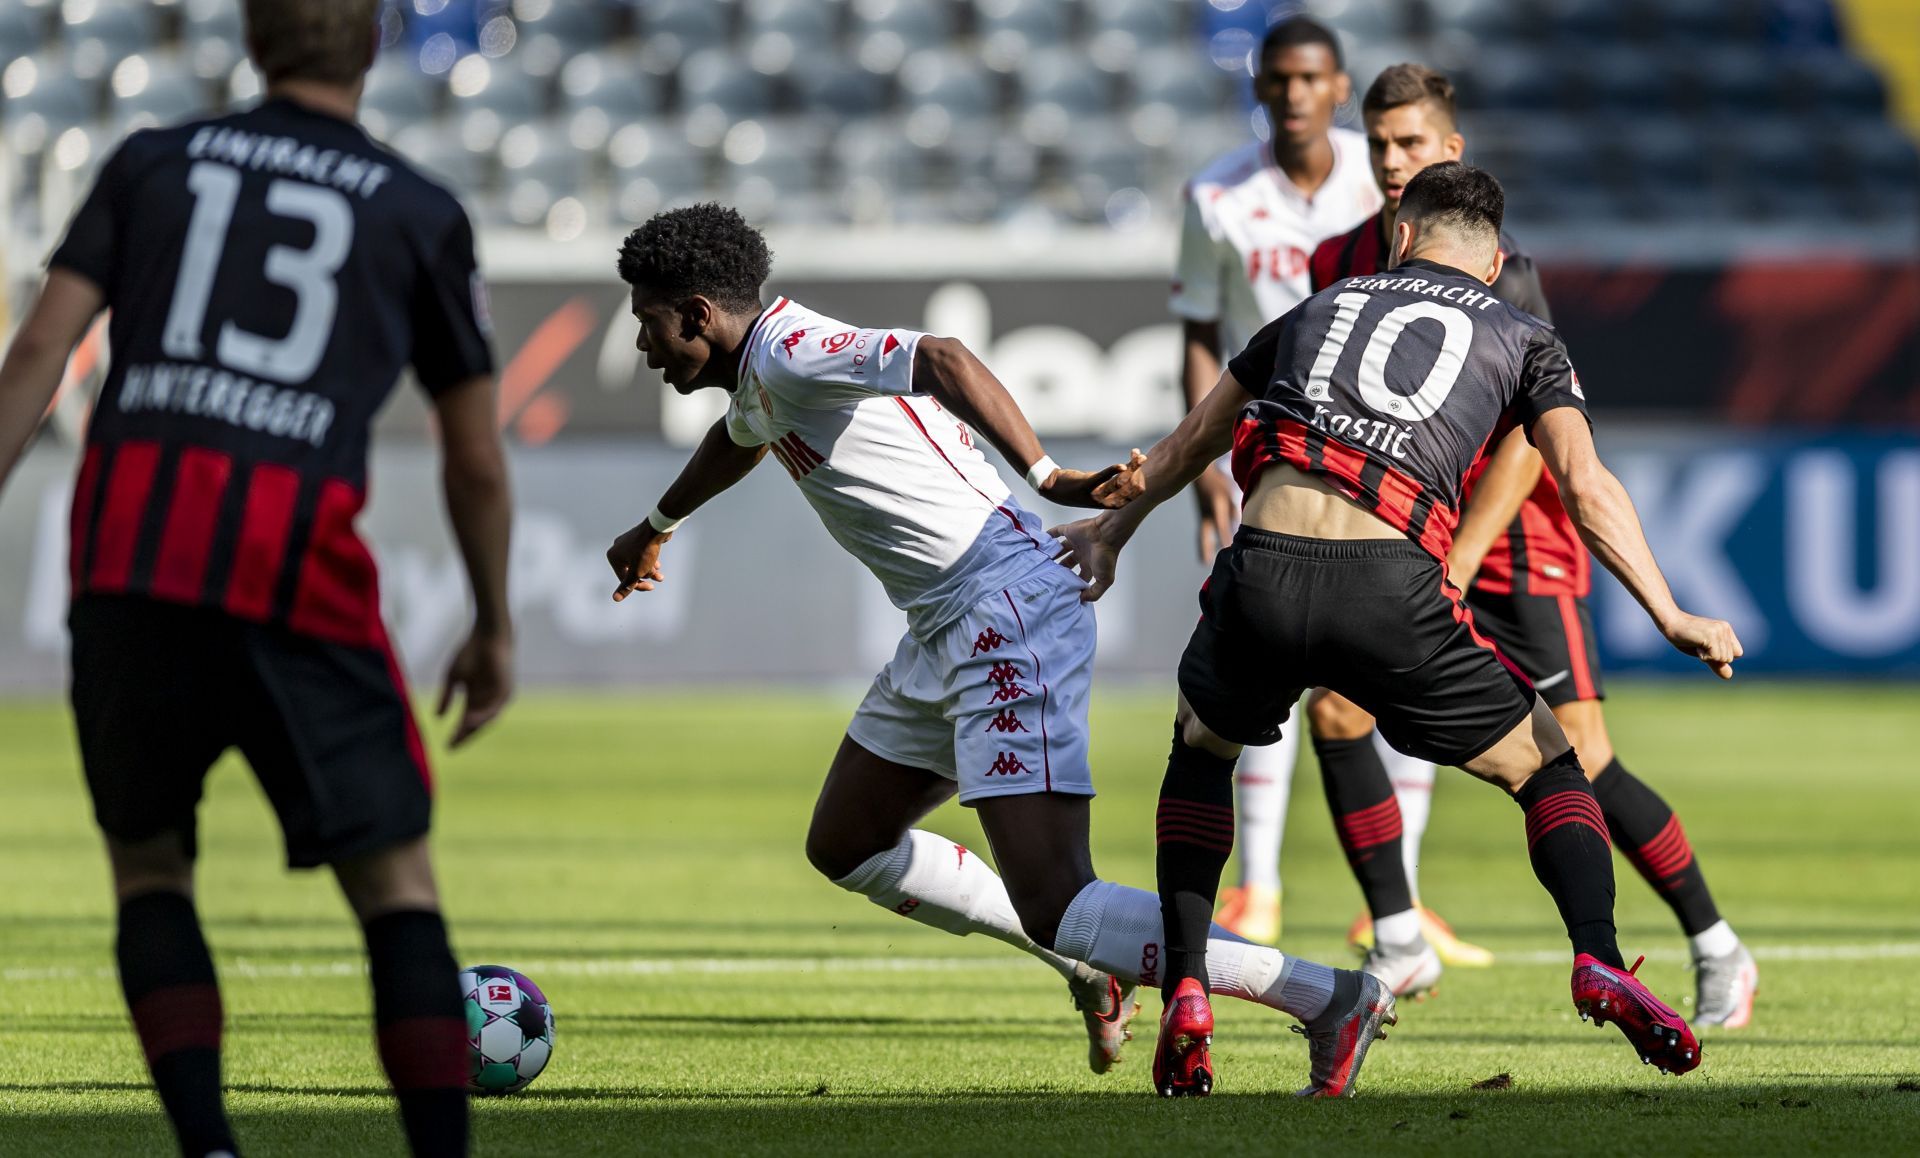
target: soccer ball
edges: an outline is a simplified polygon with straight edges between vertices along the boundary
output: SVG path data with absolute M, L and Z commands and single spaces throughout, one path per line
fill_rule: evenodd
M 505 1094 L 520 1091 L 542 1072 L 550 1059 L 554 1034 L 553 1011 L 539 988 L 523 974 L 503 966 L 481 965 L 463 970 L 458 981 L 463 995 L 469 1051 L 469 1090 L 477 1094 Z

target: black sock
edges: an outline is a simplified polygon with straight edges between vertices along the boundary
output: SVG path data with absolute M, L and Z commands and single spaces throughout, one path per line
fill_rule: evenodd
M 1402 818 L 1387 770 L 1370 735 L 1352 740 L 1326 740 L 1314 736 L 1313 745 L 1320 762 L 1325 790 L 1339 839 L 1372 916 L 1377 919 L 1406 911 L 1414 906 L 1402 856 Z
M 1669 905 L 1687 934 L 1693 936 L 1718 923 L 1721 918 L 1679 818 L 1656 792 L 1624 768 L 1616 757 L 1592 783 L 1614 841 L 1641 874 Z
M 116 955 L 123 992 L 158 1094 L 173 1125 L 183 1154 L 195 1158 L 220 1150 L 237 1151 L 223 1107 L 220 1074 L 222 1007 L 214 967 L 191 899 L 180 893 L 163 891 L 141 894 L 120 903 Z
M 1181 979 L 1192 976 L 1208 987 L 1206 951 L 1220 876 L 1231 852 L 1234 832 L 1233 761 L 1184 744 L 1177 723 L 1157 810 L 1157 875 L 1166 944 L 1165 974 L 1161 980 L 1163 994 L 1170 995 Z
M 1572 750 L 1546 765 L 1524 785 L 1515 798 L 1525 812 L 1529 854 L 1536 876 L 1554 898 L 1576 954 L 1585 952 L 1607 965 L 1625 967 L 1617 947 L 1613 911 L 1615 891 L 1606 824 L 1593 792 Z
M 395 1092 L 413 1155 L 457 1156 L 466 1154 L 468 1138 L 467 1053 L 457 966 L 449 948 L 445 925 L 437 912 L 407 911 L 384 914 L 366 923 L 365 930 L 380 1056 Z

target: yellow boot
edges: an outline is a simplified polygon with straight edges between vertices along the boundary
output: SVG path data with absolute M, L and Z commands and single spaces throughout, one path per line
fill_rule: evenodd
M 1271 945 L 1277 943 L 1280 930 L 1280 890 L 1263 886 L 1247 886 L 1222 889 L 1220 895 L 1220 906 L 1215 916 L 1215 923 L 1249 941 Z
M 1460 939 L 1445 920 L 1423 905 L 1417 905 L 1423 938 L 1431 945 L 1445 965 L 1451 967 L 1480 968 L 1492 965 L 1495 957 L 1490 950 Z M 1363 955 L 1374 947 L 1373 924 L 1369 915 L 1363 913 L 1355 919 L 1349 930 L 1348 943 Z

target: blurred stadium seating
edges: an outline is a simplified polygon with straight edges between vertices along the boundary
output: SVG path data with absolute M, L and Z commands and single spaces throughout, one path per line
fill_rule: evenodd
M 1268 18 L 1298 5 L 1239 0 L 393 0 L 382 21 L 387 53 L 367 85 L 368 127 L 460 187 L 484 224 L 539 228 L 560 239 L 640 220 L 661 207 L 704 196 L 729 198 L 762 222 L 799 224 L 1045 221 L 1134 228 L 1168 221 L 1182 180 L 1212 154 L 1264 128 L 1245 85 L 1247 54 Z M 1527 221 L 1859 224 L 1915 214 L 1920 172 L 1913 145 L 1891 119 L 1881 75 L 1844 45 L 1827 0 L 1323 0 L 1306 6 L 1343 30 L 1358 90 L 1385 64 L 1414 57 L 1452 70 L 1459 79 L 1475 154 L 1512 185 L 1515 216 Z M 5 0 L 0 6 L 0 121 L 9 154 L 4 176 L 12 226 L 46 218 L 41 196 L 69 196 L 125 130 L 252 98 L 260 88 L 244 55 L 238 0 Z

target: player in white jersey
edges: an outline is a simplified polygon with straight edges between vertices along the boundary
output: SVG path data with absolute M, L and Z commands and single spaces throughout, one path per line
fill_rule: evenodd
M 1208 164 L 1188 185 L 1171 310 L 1184 324 L 1183 382 L 1190 410 L 1214 388 L 1222 369 L 1222 351 L 1242 350 L 1257 332 L 1310 295 L 1309 257 L 1322 240 L 1347 232 L 1382 208 L 1363 134 L 1333 126 L 1335 112 L 1352 94 L 1336 36 L 1323 25 L 1304 16 L 1275 23 L 1260 46 L 1253 86 L 1272 126 L 1271 141 L 1254 140 Z M 1221 891 L 1220 924 L 1255 941 L 1274 942 L 1279 932 L 1280 848 L 1300 734 L 1289 719 L 1278 743 L 1244 749 L 1235 770 L 1240 885 Z M 1237 519 L 1236 488 L 1218 466 L 1199 477 L 1194 487 L 1201 507 L 1200 550 L 1203 563 L 1229 542 Z
M 1093 489 L 1133 464 L 1089 474 L 1057 468 L 1002 385 L 959 342 L 906 330 L 849 326 L 784 298 L 760 304 L 771 261 L 763 239 L 732 210 L 708 203 L 661 214 L 627 237 L 620 260 L 647 361 L 678 391 L 723 388 L 731 403 L 651 514 L 609 549 L 619 600 L 662 581 L 661 550 L 679 523 L 773 454 L 837 541 L 872 570 L 908 617 L 908 632 L 855 713 L 819 796 L 805 846 L 810 862 L 832 881 L 913 920 L 959 935 L 979 932 L 1022 948 L 1061 972 L 1086 1018 L 1096 1072 L 1114 1064 L 1136 1006 L 1135 985 L 1159 983 L 1163 940 L 1158 896 L 1096 879 L 1088 846 L 1090 778 L 1087 721 L 1096 625 L 1081 580 L 1056 561 L 1052 536 L 1015 501 L 974 442 L 978 431 L 1049 501 L 1094 507 Z M 1207 951 L 1216 991 L 1262 1003 L 1307 1021 L 1315 1073 L 1350 1073 L 1344 1029 L 1366 1016 L 1369 977 L 1287 957 L 1220 932 Z M 912 825 L 953 796 L 978 811 L 1005 881 L 969 850 Z

